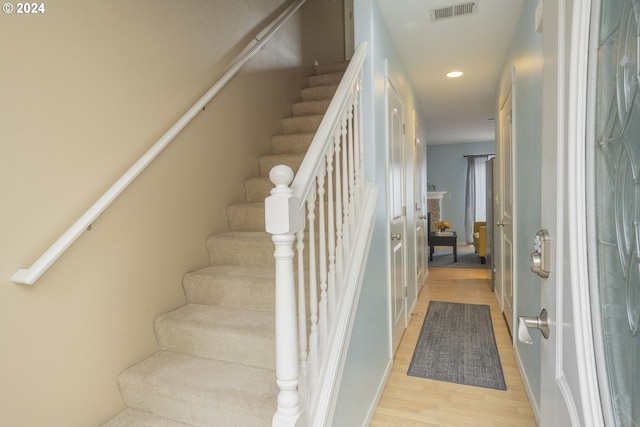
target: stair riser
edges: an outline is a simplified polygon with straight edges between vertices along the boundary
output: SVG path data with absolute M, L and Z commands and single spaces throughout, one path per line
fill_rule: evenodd
M 223 235 L 212 236 L 206 240 L 210 256 L 210 264 L 215 265 L 258 267 L 275 266 L 273 255 L 274 249 L 274 245 L 269 236 L 265 233 L 266 237 L 246 239 Z
M 172 360 L 165 362 L 167 366 L 147 366 L 153 362 L 154 357 L 124 371 L 118 379 L 124 401 L 127 406 L 191 425 L 204 427 L 217 426 L 265 426 L 271 424 L 277 392 L 274 372 L 250 367 L 245 368 L 248 372 L 244 378 L 239 377 L 239 372 L 222 362 L 209 369 L 202 363 L 202 359 L 192 358 L 193 362 L 183 363 L 179 361 L 169 364 Z
M 312 101 L 300 102 L 292 104 L 292 116 L 300 116 L 320 114 L 324 114 L 327 110 L 331 100 L 318 100 L 316 101 Z
M 327 85 L 335 85 L 339 84 L 344 74 L 343 72 L 337 72 L 333 73 L 321 74 L 309 77 L 309 83 L 310 87 L 322 86 Z
M 304 101 L 327 100 L 332 98 L 337 88 L 337 85 L 333 85 L 329 86 L 322 86 L 302 89 L 301 94 L 301 100 Z
M 271 189 L 275 186 L 271 182 L 268 177 L 262 177 L 256 178 L 249 179 L 244 182 L 245 196 L 246 201 L 250 203 L 259 203 L 263 202 L 270 193 Z
M 261 276 L 253 276 L 237 274 L 209 274 L 205 271 L 198 271 L 186 274 L 183 280 L 187 303 L 219 306 L 224 307 L 273 312 L 275 308 L 275 275 L 272 269 L 268 269 L 267 275 Z
M 298 170 L 303 159 L 303 155 L 290 155 L 284 156 L 280 156 L 266 156 L 260 157 L 258 161 L 259 165 L 259 170 L 260 176 L 268 177 L 271 170 L 275 166 L 283 164 L 291 167 L 295 175 Z
M 279 135 L 271 138 L 271 147 L 274 155 L 285 154 L 305 154 L 307 151 L 314 137 L 314 133 L 304 133 L 300 134 Z
M 226 210 L 228 225 L 230 231 L 265 231 L 265 212 L 264 203 L 245 203 L 247 204 L 229 205 Z
M 333 73 L 346 71 L 347 67 L 348 67 L 349 63 L 348 61 L 342 61 L 344 62 L 334 63 L 320 64 L 315 67 L 316 73 L 317 75 Z
M 307 115 L 309 116 L 304 116 L 287 118 L 283 119 L 282 122 L 283 130 L 285 134 L 291 134 L 310 133 L 315 132 L 318 128 L 322 120 L 323 115 Z
M 237 363 L 267 369 L 275 369 L 275 335 L 273 314 L 267 314 L 268 319 L 265 325 L 258 325 L 254 328 L 250 329 L 236 327 L 232 325 L 227 326 L 222 320 L 219 325 L 211 325 L 198 319 L 193 319 L 186 317 L 177 317 L 170 314 L 156 318 L 154 326 L 160 349 L 166 351 L 188 354 L 204 358 Z

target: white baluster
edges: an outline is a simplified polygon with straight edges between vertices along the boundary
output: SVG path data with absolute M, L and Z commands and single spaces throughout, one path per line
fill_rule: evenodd
M 361 197 L 365 189 L 365 184 L 364 151 L 363 119 L 362 96 L 362 84 L 363 74 L 360 70 L 358 81 L 358 100 L 357 104 L 358 108 L 358 138 L 357 142 L 359 147 L 360 156 L 359 157 L 360 168 L 359 166 L 360 185 Z
M 294 233 L 298 230 L 299 214 L 294 208 L 297 204 L 289 186 L 293 179 L 293 171 L 288 166 L 275 166 L 270 173 L 270 179 L 275 184 L 275 188 L 271 190 L 271 194 L 265 201 L 265 220 L 267 232 L 271 233 L 275 248 L 274 256 L 275 260 L 276 290 L 275 294 L 276 360 L 276 378 L 279 389 L 276 412 L 273 418 L 273 426 L 284 427 L 293 427 L 302 413 L 298 391 L 299 373 L 296 300 L 294 268 L 293 260 L 294 256 L 293 245 L 295 238 Z
M 361 215 L 361 197 L 362 191 L 361 184 L 362 182 L 360 174 L 361 149 L 360 142 L 360 116 L 359 111 L 360 107 L 359 102 L 359 86 L 356 81 L 353 97 L 354 123 L 354 153 L 353 151 L 354 159 L 354 175 L 355 201 L 355 210 L 358 217 Z
M 333 313 L 335 308 L 336 280 L 336 256 L 335 252 L 336 246 L 335 239 L 336 235 L 335 224 L 334 188 L 333 175 L 334 144 L 331 144 L 326 155 L 327 174 L 328 204 L 328 231 L 327 229 L 329 263 L 328 272 L 328 286 L 329 308 L 330 313 Z
M 343 255 L 345 258 L 343 262 L 348 262 L 348 255 L 350 252 L 349 204 L 349 191 L 348 184 L 349 180 L 348 161 L 348 111 L 343 111 L 343 120 L 341 125 L 342 131 L 342 200 L 342 228 L 343 226 L 342 235 Z
M 348 208 L 349 232 L 349 238 L 350 242 L 353 241 L 356 230 L 355 218 L 356 218 L 355 212 L 356 208 L 355 185 L 354 151 L 354 145 L 353 104 L 353 98 L 351 98 L 348 110 L 348 130 L 347 134 L 348 138 L 348 173 L 349 203 Z
M 335 255 L 336 259 L 336 281 L 335 279 L 336 292 L 340 292 L 343 278 L 343 244 L 342 209 L 342 185 L 340 159 L 341 145 L 341 127 L 339 135 L 334 138 L 335 188 L 335 214 L 336 236 L 336 251 Z
M 317 177 L 317 181 L 319 205 L 319 248 L 320 252 L 319 257 L 320 291 L 321 289 L 321 316 L 324 309 L 327 312 L 327 277 L 328 273 L 327 268 L 326 228 L 325 221 L 325 202 L 324 198 L 325 192 L 325 176 L 326 170 L 323 163 Z M 328 312 L 329 322 L 332 318 L 334 313 Z
M 305 275 L 304 264 L 304 230 L 301 230 L 296 233 L 297 242 L 298 284 L 298 330 L 300 367 L 299 382 L 298 387 L 302 406 L 304 406 L 309 388 L 309 375 L 307 365 L 308 355 L 307 351 L 308 339 L 306 307 Z
M 312 191 L 307 200 L 307 214 L 309 229 L 309 295 L 310 325 L 311 333 L 309 338 L 310 344 L 310 355 L 309 391 L 313 392 L 318 376 L 320 355 L 323 342 L 322 330 L 319 331 L 318 326 L 319 317 L 318 314 L 318 302 L 316 268 L 315 243 L 315 192 Z

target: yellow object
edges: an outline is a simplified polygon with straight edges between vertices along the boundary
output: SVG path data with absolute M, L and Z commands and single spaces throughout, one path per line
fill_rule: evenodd
M 447 229 L 451 228 L 451 226 L 448 222 L 443 220 L 444 221 L 439 221 L 435 223 L 435 226 L 438 230 L 443 231 L 447 230 Z
M 473 242 L 476 253 L 480 256 L 482 264 L 486 263 L 486 222 L 482 221 L 483 222 L 475 222 L 474 225 Z

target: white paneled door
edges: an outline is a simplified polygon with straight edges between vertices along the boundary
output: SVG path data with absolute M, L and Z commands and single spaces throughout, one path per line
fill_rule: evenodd
M 387 79 L 388 137 L 389 159 L 388 185 L 389 191 L 390 245 L 391 297 L 392 351 L 394 355 L 406 327 L 407 301 L 406 294 L 407 276 L 405 268 L 406 262 L 405 232 L 406 226 L 405 187 L 405 174 L 403 142 L 404 136 L 404 102 L 389 79 Z

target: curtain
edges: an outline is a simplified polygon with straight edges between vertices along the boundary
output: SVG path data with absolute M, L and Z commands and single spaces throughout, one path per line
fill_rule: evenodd
M 473 226 L 476 221 L 486 221 L 486 162 L 489 156 L 485 155 L 467 156 L 467 171 L 466 188 L 465 211 L 465 237 L 467 244 L 473 244 Z

